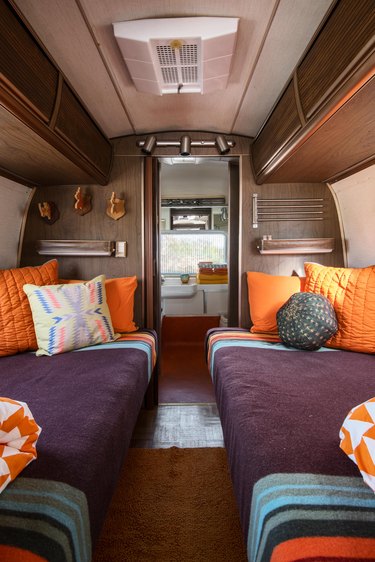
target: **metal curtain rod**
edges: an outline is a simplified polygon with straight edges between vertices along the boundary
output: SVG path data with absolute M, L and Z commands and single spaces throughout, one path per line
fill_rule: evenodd
M 190 144 L 193 147 L 216 147 L 216 140 L 192 140 Z M 156 140 L 156 147 L 180 147 L 182 141 L 170 140 Z M 136 144 L 138 147 L 142 147 L 145 145 L 145 141 L 137 141 Z M 235 142 L 227 139 L 227 143 L 231 148 L 235 146 Z

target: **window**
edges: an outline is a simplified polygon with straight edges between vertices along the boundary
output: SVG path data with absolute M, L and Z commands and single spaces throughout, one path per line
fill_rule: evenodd
M 198 262 L 203 261 L 211 261 L 214 263 L 227 263 L 227 233 L 219 231 L 162 231 L 160 239 L 160 248 L 161 274 L 179 274 L 184 273 L 195 274 L 198 270 Z
M 170 214 L 171 230 L 207 230 L 211 229 L 211 208 L 204 209 L 188 208 L 184 208 L 180 209 L 171 209 Z

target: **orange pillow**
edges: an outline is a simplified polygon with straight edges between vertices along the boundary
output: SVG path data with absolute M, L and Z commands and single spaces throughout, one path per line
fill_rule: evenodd
M 137 280 L 136 276 L 119 278 L 106 279 L 105 284 L 107 303 L 110 312 L 113 328 L 115 332 L 133 332 L 138 329 L 133 320 L 134 312 L 134 296 L 137 285 Z M 60 279 L 58 283 L 78 283 L 84 281 L 76 280 L 68 280 Z
M 339 327 L 337 332 L 325 345 L 331 347 L 360 352 L 375 353 L 375 266 L 363 268 L 342 268 L 328 267 L 313 263 L 305 263 L 306 281 L 305 291 L 322 294 L 329 299 L 335 310 Z
M 137 279 L 135 275 L 131 277 L 127 277 L 110 279 L 105 280 L 105 286 L 107 298 L 107 303 L 110 311 L 113 327 L 116 332 L 132 332 L 138 329 L 133 320 L 134 312 L 134 297 L 137 286 Z
M 58 264 L 57 260 L 52 260 L 40 266 L 17 268 L 5 270 L 0 270 L 0 356 L 12 355 L 24 351 L 37 349 L 37 344 L 31 310 L 27 296 L 23 290 L 23 285 L 29 283 L 40 286 L 55 284 L 58 278 Z
M 248 294 L 250 309 L 250 315 L 253 325 L 250 330 L 252 333 L 261 332 L 268 332 L 277 333 L 278 329 L 277 325 L 276 314 L 280 307 L 289 299 L 292 294 L 299 292 L 303 289 L 304 279 L 297 276 L 276 276 L 258 272 L 247 272 Z

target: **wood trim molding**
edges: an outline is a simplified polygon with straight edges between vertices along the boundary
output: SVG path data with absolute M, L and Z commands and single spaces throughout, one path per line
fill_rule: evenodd
M 338 221 L 340 232 L 340 238 L 342 249 L 344 267 L 348 267 L 347 249 L 345 233 L 344 226 L 340 210 L 340 207 L 336 192 L 335 191 L 330 183 L 326 183 L 327 186 L 332 196 L 336 210 Z
M 60 71 L 58 78 L 57 90 L 56 93 L 55 102 L 52 115 L 50 120 L 49 127 L 53 130 L 54 130 L 59 112 L 61 103 L 62 91 L 63 84 L 64 80 L 62 75 Z
M 28 187 L 32 187 L 35 185 L 29 181 L 31 180 L 15 173 L 1 166 L 0 167 L 0 175 L 6 177 L 6 178 L 26 186 Z
M 302 126 L 303 127 L 306 125 L 307 121 L 304 114 L 300 98 L 298 84 L 298 76 L 297 71 L 296 69 L 293 75 L 293 82 L 294 90 L 295 102 L 297 110 Z
M 22 253 L 24 236 L 29 209 L 33 198 L 36 192 L 36 187 L 33 187 L 30 192 L 27 203 L 25 207 L 24 212 L 22 219 L 20 231 L 19 241 L 17 255 L 17 267 L 19 267 L 21 262 Z
M 152 157 L 145 157 L 144 192 L 144 274 L 145 296 L 145 301 L 144 305 L 145 309 L 145 328 L 153 328 L 153 276 L 154 272 L 153 251 L 153 243 L 152 198 L 152 178 L 153 172 Z

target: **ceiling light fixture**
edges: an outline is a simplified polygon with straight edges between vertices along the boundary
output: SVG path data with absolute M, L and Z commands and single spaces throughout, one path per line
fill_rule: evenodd
M 218 135 L 215 140 L 216 147 L 220 155 L 226 154 L 230 151 L 230 147 L 228 143 L 223 135 Z
M 231 140 L 227 140 L 223 135 L 218 135 L 215 140 L 191 140 L 190 136 L 186 135 L 183 135 L 180 140 L 159 140 L 153 135 L 148 135 L 144 141 L 140 140 L 136 142 L 137 146 L 140 147 L 142 152 L 147 155 L 151 155 L 155 147 L 173 147 L 180 148 L 180 155 L 187 157 L 191 155 L 191 148 L 210 148 L 215 147 L 220 155 L 227 154 L 231 148 L 235 147 L 235 142 Z
M 157 144 L 157 141 L 155 136 L 151 135 L 148 135 L 141 148 L 142 152 L 147 155 L 151 155 L 153 151 Z
M 185 135 L 181 137 L 180 146 L 180 155 L 185 157 L 186 156 L 190 156 L 191 150 L 191 140 L 189 136 Z

